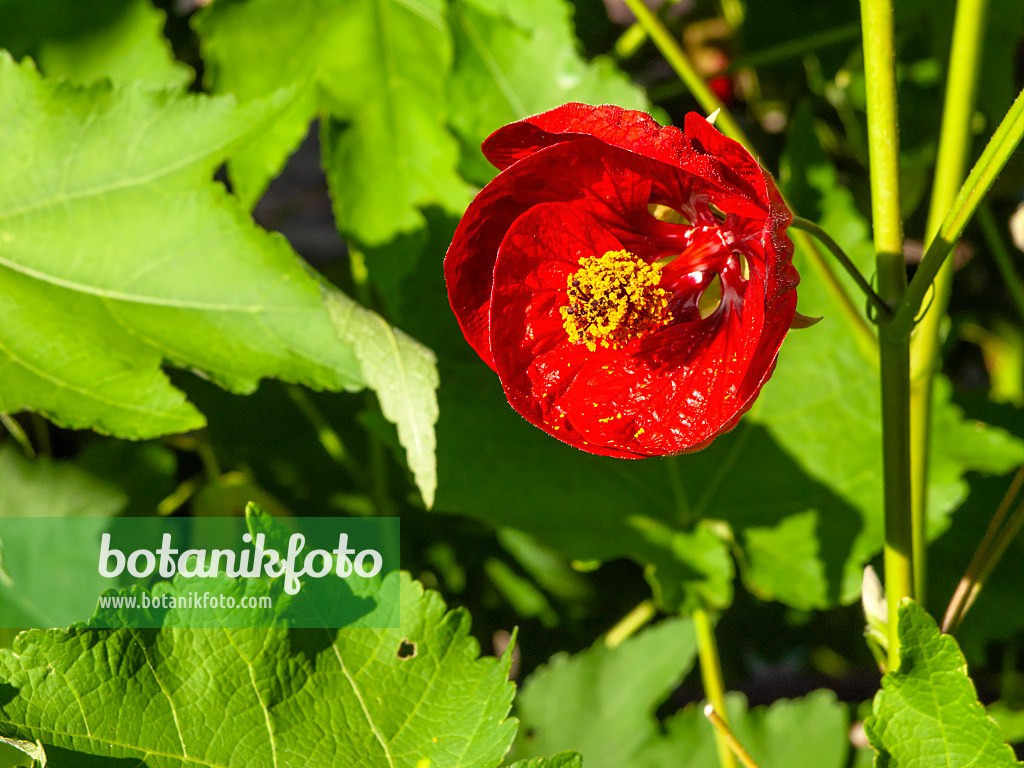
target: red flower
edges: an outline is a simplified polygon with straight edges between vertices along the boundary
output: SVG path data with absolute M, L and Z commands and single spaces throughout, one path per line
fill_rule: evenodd
M 778 350 L 794 318 L 798 277 L 791 262 L 792 246 L 784 231 L 792 218 L 769 176 L 739 144 L 723 136 L 696 112 L 686 116 L 685 130 L 660 126 L 646 114 L 614 107 L 569 104 L 501 128 L 483 143 L 483 153 L 502 172 L 480 192 L 463 217 L 446 256 L 445 270 L 450 302 L 469 343 L 498 374 L 510 404 L 527 420 L 559 439 L 591 453 L 630 458 L 695 451 L 734 426 L 754 400 L 773 370 Z

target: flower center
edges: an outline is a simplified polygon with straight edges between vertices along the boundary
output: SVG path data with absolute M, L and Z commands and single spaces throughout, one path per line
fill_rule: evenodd
M 671 322 L 672 317 L 668 309 L 671 292 L 659 286 L 662 266 L 645 262 L 623 249 L 581 259 L 579 269 L 567 278 L 569 304 L 561 309 L 565 330 L 572 342 L 584 344 L 594 352 L 598 344 L 606 348 L 618 348 Z

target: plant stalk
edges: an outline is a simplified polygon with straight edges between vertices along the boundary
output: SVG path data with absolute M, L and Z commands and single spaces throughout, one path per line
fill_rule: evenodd
M 926 229 L 925 251 L 934 240 L 946 213 L 955 200 L 966 171 L 972 144 L 970 126 L 975 104 L 976 87 L 988 0 L 958 0 L 951 47 L 948 74 L 938 152 Z M 943 264 L 934 281 L 934 297 L 914 333 L 911 344 L 911 454 L 913 515 L 915 532 L 914 568 L 916 600 L 923 605 L 925 600 L 927 492 L 933 378 L 939 364 L 942 324 L 947 309 L 953 274 L 953 262 L 950 258 Z
M 657 615 L 657 610 L 652 600 L 648 599 L 641 602 L 612 628 L 605 637 L 605 645 L 609 648 L 615 648 L 634 634 Z
M 21 425 L 12 417 L 8 413 L 0 412 L 0 423 L 19 445 L 24 453 L 30 459 L 36 458 L 36 453 L 30 440 Z
M 692 616 L 696 632 L 698 652 L 702 680 L 706 699 L 718 714 L 727 728 L 723 678 L 711 618 L 705 609 L 699 608 L 693 611 Z M 721 768 L 737 768 L 734 756 L 727 737 L 720 730 L 716 729 L 716 745 Z
M 759 768 L 758 764 L 754 760 L 742 745 L 733 733 L 724 719 L 715 709 L 713 705 L 709 703 L 705 706 L 704 713 L 715 729 L 716 735 L 721 734 L 725 739 L 732 752 L 736 755 L 746 768 Z
M 870 148 L 871 200 L 879 295 L 891 308 L 899 304 L 906 289 L 906 279 L 899 191 L 899 154 L 892 0 L 861 0 L 861 12 L 867 98 L 868 135 Z M 898 606 L 901 598 L 914 596 L 913 535 L 911 504 L 909 422 L 909 334 L 897 335 L 885 332 L 892 319 L 882 319 L 879 330 L 883 440 L 885 528 L 885 581 L 890 620 L 888 657 L 890 670 L 899 665 L 897 625 Z

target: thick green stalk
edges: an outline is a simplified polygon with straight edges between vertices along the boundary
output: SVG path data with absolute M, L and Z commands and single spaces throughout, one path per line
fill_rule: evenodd
M 872 213 L 879 295 L 892 307 L 902 300 L 906 287 L 899 191 L 899 159 L 892 4 L 890 0 L 861 0 L 862 33 L 864 52 L 870 161 Z M 891 321 L 884 318 L 880 324 L 879 343 L 881 378 L 885 513 L 885 581 L 890 620 L 889 645 L 889 666 L 895 670 L 899 662 L 895 619 L 900 599 L 913 596 L 913 530 L 911 512 L 909 419 L 909 335 L 894 336 L 884 331 Z
M 995 180 L 1024 137 L 1024 91 L 1023 89 L 994 133 L 987 146 L 967 177 L 925 254 L 906 291 L 889 329 L 890 334 L 900 335 L 911 330 L 937 273 Z
M 931 244 L 940 228 L 943 218 L 955 200 L 966 171 L 972 144 L 970 126 L 975 104 L 976 85 L 988 0 L 958 0 L 956 12 L 937 160 L 926 229 L 925 250 Z M 914 333 L 911 344 L 911 434 L 912 498 L 916 548 L 914 555 L 916 600 L 923 604 L 925 598 L 927 487 L 932 383 L 939 361 L 941 326 L 946 313 L 953 274 L 953 260 L 947 260 L 937 274 L 934 283 L 934 298 Z
M 698 652 L 702 680 L 707 701 L 712 705 L 722 720 L 727 724 L 724 696 L 724 686 L 712 621 L 706 610 L 699 608 L 693 611 L 692 616 L 696 632 Z M 721 768 L 736 768 L 735 759 L 727 737 L 716 729 L 716 744 Z

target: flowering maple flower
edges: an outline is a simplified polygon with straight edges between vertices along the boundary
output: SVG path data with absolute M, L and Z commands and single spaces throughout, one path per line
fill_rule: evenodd
M 648 114 L 614 107 L 569 104 L 500 128 L 483 143 L 483 153 L 502 172 L 478 194 L 461 221 L 444 262 L 449 299 L 465 336 L 483 360 L 497 372 L 510 405 L 527 420 L 562 441 L 592 453 L 626 458 L 683 453 L 701 448 L 736 424 L 771 374 L 781 344 L 794 319 L 798 276 L 791 262 L 793 245 L 784 232 L 792 217 L 771 179 L 743 147 L 722 135 L 699 114 L 687 114 L 684 130 L 658 125 Z

